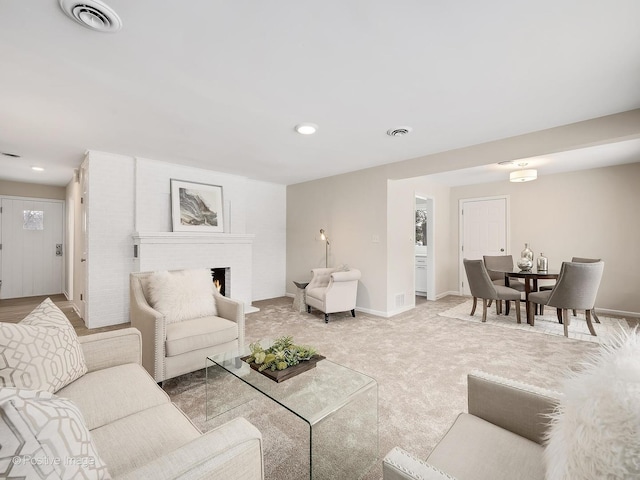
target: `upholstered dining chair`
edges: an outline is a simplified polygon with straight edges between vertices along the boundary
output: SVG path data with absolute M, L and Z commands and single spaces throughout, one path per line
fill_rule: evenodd
M 467 276 L 470 290 L 473 297 L 473 306 L 470 315 L 473 316 L 475 312 L 478 298 L 483 299 L 483 313 L 482 322 L 486 322 L 486 317 L 488 304 L 488 300 L 503 301 L 514 301 L 516 305 L 516 311 L 517 323 L 521 323 L 521 313 L 520 302 L 521 294 L 518 290 L 502 285 L 497 285 L 493 283 L 485 266 L 483 260 L 473 260 L 463 259 L 463 262 Z
M 570 321 L 568 309 L 584 310 L 587 325 L 592 336 L 597 336 L 591 321 L 591 316 L 604 269 L 604 261 L 592 262 L 594 263 L 563 262 L 556 284 L 552 290 L 529 293 L 529 301 L 535 304 L 551 306 L 561 310 L 561 317 L 564 329 L 564 335 L 568 337 L 568 328 Z M 534 314 L 535 310 L 532 306 L 528 309 L 530 317 L 527 321 L 534 326 Z
M 505 286 L 505 275 L 499 272 L 510 271 L 514 269 L 514 261 L 512 255 L 489 256 L 485 255 L 483 259 L 486 268 L 493 283 L 497 285 Z M 522 292 L 525 291 L 524 283 L 512 277 L 509 282 L 509 287 Z M 501 302 L 497 302 L 497 313 L 501 313 Z M 491 306 L 491 300 L 490 300 L 488 306 Z M 509 313 L 507 308 L 506 313 Z
M 593 263 L 601 261 L 601 259 L 596 259 L 580 257 L 573 257 L 571 262 L 578 263 Z M 545 291 L 554 289 L 554 285 L 544 285 L 539 288 L 540 291 Z M 592 309 L 591 314 L 596 323 L 600 323 L 599 319 L 594 309 L 593 311 Z M 540 305 L 540 314 L 544 314 L 544 305 Z M 573 316 L 577 315 L 576 309 L 572 309 Z M 558 312 L 558 318 L 561 322 L 561 316 Z

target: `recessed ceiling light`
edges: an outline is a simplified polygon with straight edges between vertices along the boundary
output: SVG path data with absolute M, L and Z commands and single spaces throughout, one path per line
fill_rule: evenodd
M 407 135 L 408 134 L 412 131 L 412 127 L 403 126 L 401 127 L 397 127 L 387 130 L 387 135 L 394 137 L 398 137 Z
M 508 161 L 504 161 L 498 162 L 498 165 L 504 166 L 508 166 L 516 164 L 515 163 L 515 162 L 511 160 L 506 160 Z
M 69 17 L 81 25 L 85 27 L 96 31 L 112 33 L 122 29 L 122 21 L 115 11 L 99 0 L 59 0 L 60 7 L 65 13 Z
M 36 166 L 32 166 L 31 169 L 38 172 L 41 172 L 45 170 L 43 167 Z
M 309 135 L 313 134 L 318 130 L 318 126 L 316 124 L 310 123 L 302 123 L 295 126 L 295 131 L 300 134 L 305 135 Z

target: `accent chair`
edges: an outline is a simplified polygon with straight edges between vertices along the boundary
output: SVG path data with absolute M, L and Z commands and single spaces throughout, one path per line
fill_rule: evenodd
M 599 261 L 602 259 L 598 259 L 579 257 L 573 257 L 571 262 L 580 263 L 594 263 Z M 539 288 L 539 291 L 543 291 L 552 290 L 554 287 L 554 285 L 544 285 Z M 593 311 L 592 309 L 591 314 L 596 323 L 600 323 L 599 319 L 594 309 Z M 540 305 L 540 314 L 544 314 L 544 305 Z M 561 316 L 561 312 L 558 312 L 558 319 L 562 322 Z M 572 309 L 573 316 L 577 315 L 576 309 Z
M 564 328 L 564 335 L 568 337 L 568 327 L 570 320 L 568 309 L 584 310 L 587 325 L 592 336 L 596 336 L 591 320 L 591 313 L 593 309 L 604 269 L 604 261 L 591 263 L 563 262 L 556 284 L 552 290 L 530 293 L 528 298 L 531 303 L 535 304 L 552 306 L 562 311 L 562 321 Z M 532 326 L 534 322 L 535 305 L 528 309 L 530 317 L 528 321 Z
M 514 301 L 516 305 L 516 309 L 517 323 L 521 323 L 521 314 L 520 303 L 521 293 L 517 290 L 501 285 L 497 285 L 492 282 L 483 260 L 475 260 L 463 259 L 463 261 L 473 299 L 473 305 L 470 315 L 473 316 L 475 312 L 478 298 L 483 299 L 483 313 L 482 322 L 486 322 L 486 317 L 488 304 L 488 300 L 505 301 Z
M 482 257 L 492 282 L 497 285 L 506 286 L 505 275 L 499 272 L 506 271 L 510 271 L 514 269 L 514 261 L 512 255 L 486 256 L 486 255 Z M 509 280 L 509 287 L 522 292 L 526 291 L 524 283 L 519 280 L 513 278 Z M 501 302 L 497 302 L 497 313 L 501 313 Z M 508 305 L 507 303 L 506 315 L 509 315 Z M 488 306 L 491 306 L 491 301 L 490 299 Z
M 353 317 L 355 317 L 355 312 L 358 282 L 361 277 L 361 273 L 358 269 L 335 268 L 317 268 L 312 270 L 312 279 L 305 289 L 306 295 L 307 312 L 310 313 L 312 307 L 324 312 L 325 323 L 329 322 L 329 314 L 339 312 L 350 311 Z
M 130 324 L 142 333 L 142 364 L 154 379 L 159 382 L 203 368 L 206 356 L 233 350 L 244 345 L 244 303 L 220 295 L 213 286 L 208 269 L 194 270 L 179 270 L 168 272 L 136 272 L 130 274 Z M 163 285 L 158 280 L 159 276 L 169 281 Z M 195 274 L 200 281 L 195 283 L 192 278 Z M 202 308 L 193 309 L 198 302 Z

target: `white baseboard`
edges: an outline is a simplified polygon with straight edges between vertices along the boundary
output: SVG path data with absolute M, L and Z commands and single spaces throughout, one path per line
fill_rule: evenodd
M 640 318 L 640 312 L 636 312 L 616 310 L 612 309 L 600 308 L 596 308 L 596 313 L 604 315 L 611 315 L 625 317 Z M 439 295 L 436 299 L 442 298 L 448 295 L 463 296 L 460 292 L 451 291 Z
M 260 309 L 252 305 L 250 305 L 245 307 L 244 312 L 245 314 L 249 314 L 253 313 L 261 311 L 260 310 Z
M 409 311 L 415 308 L 415 305 L 407 305 L 392 311 L 387 312 L 370 309 L 364 308 L 356 307 L 356 311 L 362 312 L 368 314 L 385 318 L 389 318 L 404 312 Z
M 398 309 L 387 312 L 364 308 L 356 307 L 356 311 L 361 311 L 361 312 L 385 318 L 389 318 L 413 309 L 416 305 L 408 305 L 410 306 L 405 306 Z M 609 309 L 596 308 L 596 312 L 605 315 L 612 315 L 626 317 L 640 318 L 640 312 L 632 312 Z M 448 296 L 465 296 L 459 291 L 447 291 L 437 295 L 435 300 L 439 300 Z M 286 292 L 285 296 L 292 298 L 294 298 L 295 294 Z
M 449 292 L 444 292 L 438 295 L 436 295 L 436 300 L 442 299 L 443 298 L 447 296 L 462 296 L 462 294 L 458 291 L 447 291 Z
M 627 317 L 640 318 L 640 312 L 632 312 L 609 309 L 605 309 L 597 308 L 595 309 L 596 313 L 606 315 L 612 315 L 616 316 Z

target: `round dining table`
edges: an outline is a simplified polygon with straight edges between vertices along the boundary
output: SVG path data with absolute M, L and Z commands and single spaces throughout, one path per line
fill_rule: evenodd
M 492 270 L 490 271 L 504 273 L 505 277 L 505 286 L 509 287 L 509 278 L 521 278 L 524 280 L 525 292 L 525 300 L 527 316 L 527 322 L 530 319 L 529 312 L 530 307 L 528 299 L 530 293 L 538 291 L 538 280 L 555 279 L 556 281 L 559 275 L 559 270 L 550 269 L 546 270 L 539 270 L 535 269 L 527 270 L 521 270 L 517 267 L 512 270 Z M 508 303 L 507 305 L 506 313 L 508 314 Z

